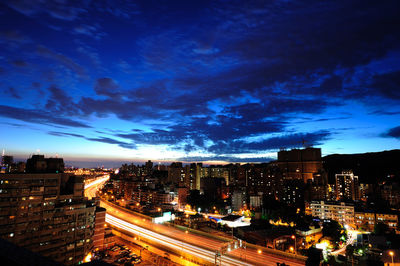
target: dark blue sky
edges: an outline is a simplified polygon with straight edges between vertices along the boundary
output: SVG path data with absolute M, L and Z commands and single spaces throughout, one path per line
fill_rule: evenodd
M 0 3 L 0 95 L 1 146 L 7 153 L 22 157 L 39 151 L 49 156 L 59 155 L 70 160 L 156 160 L 268 161 L 281 148 L 302 147 L 302 142 L 322 148 L 324 154 L 364 152 L 400 148 L 400 1 L 264 1 L 138 1 L 128 5 L 125 1 L 65 1 L 13 0 Z

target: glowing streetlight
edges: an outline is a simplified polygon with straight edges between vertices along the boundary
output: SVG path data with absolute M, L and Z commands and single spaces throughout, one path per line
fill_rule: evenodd
M 84 259 L 84 262 L 90 262 L 92 258 L 92 255 L 90 251 Z
M 261 248 L 260 250 L 259 248 L 257 251 L 258 254 L 261 254 L 262 252 Z
M 389 255 L 390 255 L 392 260 L 392 264 L 394 264 L 394 260 L 393 255 L 394 257 L 394 252 L 393 251 L 389 251 Z
M 294 239 L 295 243 L 294 248 L 295 253 L 294 251 L 295 255 L 297 253 L 296 250 L 297 243 L 296 242 L 296 236 L 294 235 L 292 235 L 291 238 Z
M 292 253 L 294 250 L 294 249 L 291 245 L 290 250 Z

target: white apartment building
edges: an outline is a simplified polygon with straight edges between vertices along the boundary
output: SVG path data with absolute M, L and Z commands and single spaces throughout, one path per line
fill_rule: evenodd
M 317 217 L 321 219 L 330 219 L 335 220 L 342 224 L 354 225 L 354 205 L 349 203 L 341 202 L 331 202 L 317 201 L 313 201 L 310 205 L 312 216 Z

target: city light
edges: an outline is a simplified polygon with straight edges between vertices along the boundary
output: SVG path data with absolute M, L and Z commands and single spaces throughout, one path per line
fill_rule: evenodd
M 92 255 L 90 251 L 86 256 L 83 261 L 86 263 L 91 261 L 92 257 Z
M 394 264 L 394 252 L 393 251 L 389 251 L 389 255 L 391 256 L 392 264 Z
M 132 233 L 136 235 L 140 234 L 143 238 L 148 238 L 149 240 L 154 241 L 162 245 L 175 249 L 179 251 L 183 248 L 185 252 L 191 255 L 196 256 L 203 259 L 213 263 L 214 261 L 215 253 L 188 243 L 165 236 L 137 226 L 122 220 L 109 214 L 106 214 L 106 222 L 112 225 Z M 229 264 L 236 265 L 252 265 L 242 261 L 228 257 L 224 256 L 222 261 Z

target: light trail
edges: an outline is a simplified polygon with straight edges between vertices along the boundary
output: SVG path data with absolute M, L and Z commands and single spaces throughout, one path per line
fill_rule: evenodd
M 145 237 L 162 245 L 167 246 L 174 249 L 178 251 L 178 252 L 184 248 L 185 252 L 189 254 L 200 258 L 213 263 L 215 262 L 215 252 L 211 251 L 174 239 L 151 231 L 140 227 L 120 219 L 112 215 L 106 214 L 106 222 L 117 227 L 137 235 L 145 236 Z M 225 256 L 222 257 L 222 262 L 226 264 L 233 265 L 252 265 L 239 260 L 238 260 Z
M 150 240 L 180 252 L 185 251 L 188 255 L 200 258 L 213 264 L 215 261 L 215 252 L 220 249 L 223 243 L 210 238 L 206 238 L 198 235 L 186 234 L 182 236 L 182 232 L 165 226 L 151 223 L 151 228 L 149 228 L 147 223 L 143 222 L 141 218 L 136 217 L 132 214 L 124 211 L 118 210 L 112 206 L 102 201 L 102 203 L 107 210 L 106 221 L 117 228 L 139 235 L 144 236 Z M 248 248 L 245 250 L 236 249 L 222 256 L 222 262 L 226 265 L 252 265 L 275 266 L 277 262 L 284 262 L 289 265 L 294 266 L 304 265 L 304 262 L 296 261 L 296 259 L 285 258 L 278 255 L 264 253 L 258 254 L 256 249 Z M 110 177 L 106 176 L 105 177 L 94 181 L 88 184 L 85 190 L 85 194 L 94 196 L 96 193 L 96 189 L 101 183 L 106 181 Z
M 86 184 L 85 183 L 84 189 L 87 189 L 91 187 L 99 184 L 108 180 L 111 177 L 108 175 L 103 176 L 105 177 L 96 180 L 90 183 Z

